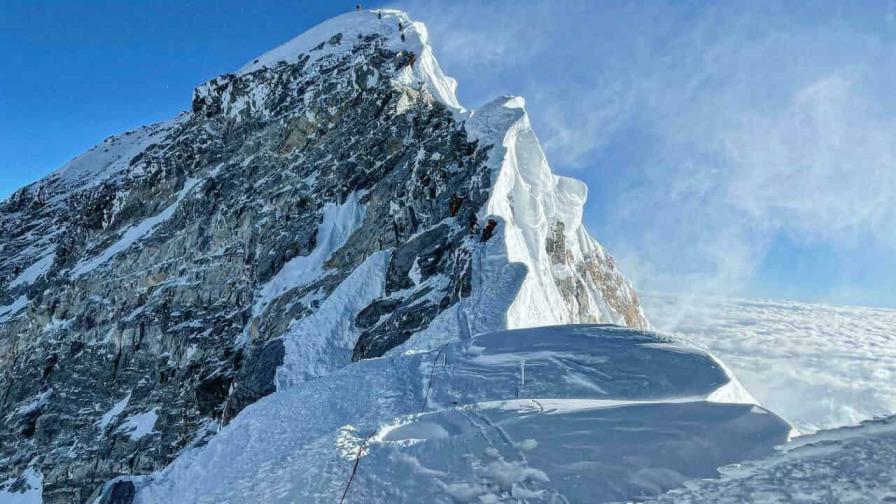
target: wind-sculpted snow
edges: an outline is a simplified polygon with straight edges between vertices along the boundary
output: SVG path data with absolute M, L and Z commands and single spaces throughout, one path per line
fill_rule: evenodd
M 837 429 L 800 437 L 794 442 L 780 448 L 778 452 L 765 458 L 736 465 L 720 468 L 721 478 L 689 482 L 684 489 L 675 490 L 647 502 L 670 504 L 700 504 L 710 502 L 718 504 L 734 504 L 753 502 L 790 504 L 819 503 L 883 503 L 896 502 L 896 417 L 891 417 L 863 422 L 860 426 Z
M 873 417 L 896 414 L 896 310 L 774 301 L 727 300 L 714 298 L 690 299 L 666 295 L 651 295 L 645 297 L 651 319 L 659 329 L 677 333 L 708 349 L 730 368 L 760 404 L 770 408 L 793 424 L 800 433 L 851 425 Z
M 785 441 L 788 428 L 783 421 L 757 406 L 703 402 L 611 402 L 579 400 L 534 399 L 481 404 L 416 417 L 377 436 L 370 446 L 352 498 L 358 502 L 588 502 L 592 503 L 624 501 L 650 495 L 681 485 L 687 479 L 714 476 L 719 465 L 770 452 L 772 446 Z
M 137 482 L 137 503 L 337 502 L 345 489 L 357 452 L 364 446 L 356 477 L 349 491 L 348 502 L 603 502 L 655 494 L 681 484 L 686 478 L 714 476 L 717 466 L 767 454 L 788 437 L 789 426 L 775 415 L 753 404 L 719 403 L 710 399 L 718 389 L 736 385 L 710 355 L 654 334 L 607 326 L 581 325 L 497 332 L 446 345 L 440 350 L 365 361 L 320 378 L 282 390 L 250 406 L 204 447 L 190 450 L 163 471 Z
M 439 362 L 449 362 L 434 377 L 430 403 L 434 405 L 450 406 L 456 403 L 465 404 L 517 397 L 571 398 L 593 398 L 605 400 L 658 400 L 668 398 L 696 397 L 705 398 L 731 381 L 729 377 L 713 359 L 706 355 L 654 334 L 632 331 L 606 326 L 573 325 L 547 329 L 539 328 L 497 332 L 476 337 L 470 343 L 446 345 Z M 521 364 L 528 379 L 519 387 Z M 658 361 L 653 365 L 645 365 L 652 360 Z

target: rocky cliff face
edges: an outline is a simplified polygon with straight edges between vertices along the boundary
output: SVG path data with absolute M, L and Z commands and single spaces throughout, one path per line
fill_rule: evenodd
M 220 76 L 195 89 L 191 110 L 168 122 L 112 137 L 42 181 L 21 189 L 0 206 L 0 483 L 40 473 L 45 503 L 85 502 L 100 495 L 105 483 L 119 476 L 157 471 L 188 447 L 203 443 L 249 404 L 281 387 L 291 387 L 362 359 L 411 348 L 426 348 L 488 330 L 566 322 L 608 322 L 647 327 L 633 291 L 581 225 L 584 185 L 551 174 L 518 99 L 501 99 L 473 113 L 461 109 L 427 44 L 425 28 L 397 11 L 351 13 L 331 20 L 250 63 L 238 73 Z M 497 222 L 493 239 L 483 243 L 480 235 L 489 217 Z

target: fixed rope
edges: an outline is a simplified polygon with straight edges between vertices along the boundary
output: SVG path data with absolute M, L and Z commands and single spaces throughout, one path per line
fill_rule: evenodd
M 374 435 L 372 434 L 365 438 L 359 447 L 351 473 L 339 502 L 340 504 L 344 504 L 346 498 L 358 470 L 361 458 L 369 440 Z M 441 346 L 434 360 L 430 373 L 421 411 L 425 411 L 428 403 L 428 399 L 431 389 L 435 370 L 438 365 L 439 358 L 441 357 L 447 344 Z M 447 353 L 443 361 L 443 368 L 447 363 Z
M 447 344 L 441 346 L 433 362 L 432 368 L 431 368 L 427 386 L 422 407 L 421 412 L 425 411 L 428 404 L 428 398 L 430 394 L 432 384 L 435 370 L 438 364 L 438 359 L 442 354 Z M 445 357 L 445 362 L 447 362 L 447 354 Z M 443 362 L 443 366 L 445 365 Z
M 353 467 L 351 474 L 340 500 L 340 504 L 343 504 L 352 484 L 354 478 L 357 472 L 362 455 L 365 448 L 370 437 L 370 435 L 364 439 L 359 447 Z

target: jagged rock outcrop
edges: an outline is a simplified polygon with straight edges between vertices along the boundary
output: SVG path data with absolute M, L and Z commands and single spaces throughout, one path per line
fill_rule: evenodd
M 195 89 L 191 110 L 172 120 L 108 139 L 42 181 L 20 190 L 0 205 L 0 481 L 24 476 L 28 468 L 41 471 L 45 503 L 85 502 L 114 487 L 126 493 L 126 485 L 107 485 L 117 476 L 155 472 L 189 447 L 201 444 L 248 405 L 271 392 L 328 373 L 353 361 L 405 348 L 432 348 L 445 340 L 497 329 L 570 322 L 610 322 L 647 327 L 634 293 L 581 224 L 584 185 L 551 174 L 518 99 L 502 99 L 469 114 L 455 102 L 453 81 L 443 76 L 427 44 L 425 28 L 397 11 L 349 13 L 319 26 L 234 73 L 217 77 Z M 488 218 L 499 221 L 494 239 L 482 244 L 472 222 Z M 465 199 L 453 217 L 450 200 L 458 194 Z

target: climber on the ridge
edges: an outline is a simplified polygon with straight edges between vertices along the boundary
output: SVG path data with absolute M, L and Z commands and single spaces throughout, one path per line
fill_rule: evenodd
M 449 210 L 450 216 L 455 217 L 463 203 L 464 198 L 456 193 L 454 193 L 449 200 Z
M 354 10 L 359 11 L 363 8 L 362 7 L 360 3 L 359 3 L 357 4 L 356 5 L 356 9 Z
M 497 221 L 493 219 L 488 219 L 487 225 L 483 229 L 481 237 L 481 242 L 486 242 L 492 237 L 494 230 L 497 225 Z

